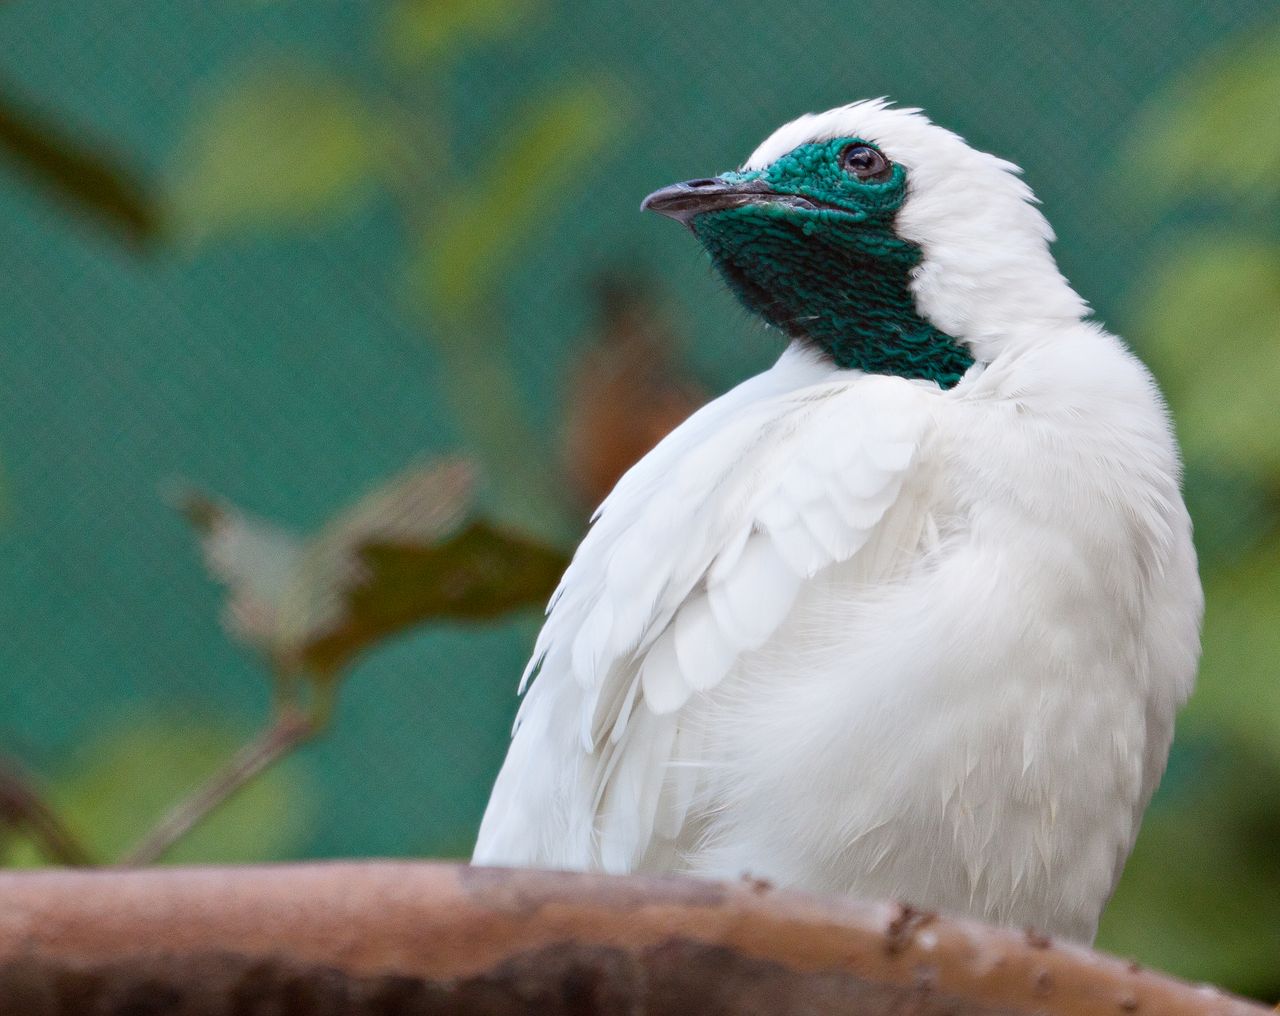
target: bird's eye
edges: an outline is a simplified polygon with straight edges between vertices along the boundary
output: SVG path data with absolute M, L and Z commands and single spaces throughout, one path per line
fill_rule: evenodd
M 841 164 L 845 171 L 864 181 L 878 182 L 887 178 L 891 172 L 892 166 L 882 153 L 868 145 L 856 144 L 846 147 L 841 154 Z

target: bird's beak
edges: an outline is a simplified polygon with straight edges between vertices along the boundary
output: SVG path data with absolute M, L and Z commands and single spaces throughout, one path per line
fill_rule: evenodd
M 673 184 L 649 194 L 641 204 L 641 210 L 653 211 L 689 226 L 694 217 L 705 212 L 735 208 L 781 197 L 759 178 L 742 181 L 733 181 L 720 178 L 704 178 Z

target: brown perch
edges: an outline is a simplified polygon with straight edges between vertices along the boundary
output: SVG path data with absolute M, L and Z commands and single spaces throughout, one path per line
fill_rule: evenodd
M 1155 1016 L 1260 1015 L 1268 1010 L 1208 987 L 1193 986 L 1083 948 L 890 905 L 865 905 L 773 890 L 763 882 L 718 883 L 676 878 L 622 877 L 471 868 L 439 863 L 357 862 L 282 866 L 0 873 L 0 1012 L 7 1016 L 176 1014 L 180 1016 L 461 1014 L 567 1016 L 857 1014 L 861 1016 L 1148 1014 Z

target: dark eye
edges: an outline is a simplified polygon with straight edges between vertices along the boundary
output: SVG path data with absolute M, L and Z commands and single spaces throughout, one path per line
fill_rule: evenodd
M 855 144 L 845 148 L 841 155 L 841 164 L 845 171 L 864 181 L 880 181 L 887 178 L 892 169 L 890 162 L 877 150 L 867 145 Z

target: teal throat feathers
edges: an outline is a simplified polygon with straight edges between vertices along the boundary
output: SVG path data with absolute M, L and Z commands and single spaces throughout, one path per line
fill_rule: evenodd
M 763 170 L 677 184 L 651 195 L 643 206 L 680 220 L 691 228 L 738 299 L 749 309 L 791 337 L 818 347 L 841 367 L 934 381 L 945 389 L 954 386 L 975 360 L 967 347 L 920 316 L 908 283 L 922 256 L 921 248 L 897 235 L 893 224 L 906 195 L 907 170 L 885 158 L 875 147 L 855 137 L 802 145 Z

